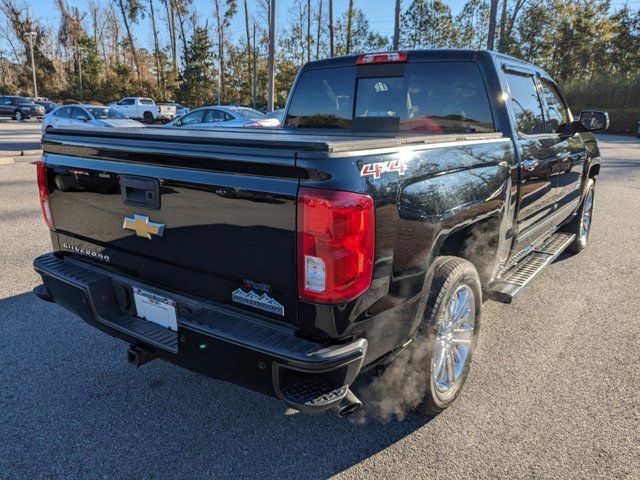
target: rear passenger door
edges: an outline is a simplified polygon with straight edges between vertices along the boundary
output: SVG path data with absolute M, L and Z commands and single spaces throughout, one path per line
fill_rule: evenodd
M 550 81 L 546 79 L 540 79 L 540 90 L 545 108 L 547 131 L 550 135 L 550 139 L 553 143 L 552 148 L 558 160 L 555 173 L 557 180 L 555 199 L 559 213 L 559 221 L 563 220 L 579 202 L 581 190 L 580 189 L 583 169 L 586 158 L 586 152 L 585 145 L 579 133 L 573 133 L 570 124 L 572 119 L 565 103 L 556 86 Z
M 51 123 L 54 127 L 58 128 L 62 128 L 69 125 L 69 118 L 71 114 L 71 107 L 63 107 L 55 112 Z
M 555 150 L 555 136 L 547 133 L 543 111 L 543 106 L 538 90 L 538 84 L 534 78 L 534 73 L 523 70 L 513 70 L 508 68 L 505 74 L 509 90 L 509 103 L 517 133 L 519 184 L 518 212 L 517 219 L 518 230 L 516 250 L 529 244 L 548 231 L 553 225 L 549 224 L 551 216 L 555 210 L 555 199 L 557 183 L 557 172 L 559 160 Z

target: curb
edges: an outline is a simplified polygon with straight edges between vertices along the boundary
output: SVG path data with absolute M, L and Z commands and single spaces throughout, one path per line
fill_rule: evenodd
M 8 157 L 31 156 L 42 155 L 42 149 L 34 149 L 32 150 L 0 150 L 0 159 Z

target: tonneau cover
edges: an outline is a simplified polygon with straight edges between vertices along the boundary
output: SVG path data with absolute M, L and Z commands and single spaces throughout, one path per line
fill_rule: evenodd
M 122 129 L 104 128 L 80 129 L 50 129 L 43 137 L 43 144 L 69 141 L 69 136 L 85 138 L 87 146 L 93 142 L 103 144 L 111 140 L 153 141 L 181 144 L 193 144 L 281 149 L 290 149 L 303 151 L 332 152 L 355 151 L 382 148 L 390 148 L 407 145 L 431 144 L 470 140 L 486 140 L 502 138 L 502 133 L 482 133 L 435 135 L 406 135 L 344 131 L 319 131 L 263 128 L 257 129 L 223 128 L 205 130 L 174 129 L 158 127 L 139 127 Z

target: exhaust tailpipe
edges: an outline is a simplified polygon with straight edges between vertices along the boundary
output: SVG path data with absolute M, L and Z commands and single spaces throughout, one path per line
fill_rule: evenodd
M 337 405 L 338 415 L 342 417 L 356 412 L 362 407 L 362 403 L 352 391 L 349 388 L 346 395 L 341 402 Z
M 140 345 L 131 345 L 127 353 L 128 362 L 137 368 L 144 364 L 149 362 L 157 357 L 157 354 L 153 351 L 147 348 Z

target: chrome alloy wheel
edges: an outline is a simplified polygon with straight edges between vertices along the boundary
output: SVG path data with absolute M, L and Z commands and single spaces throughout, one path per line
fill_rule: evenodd
M 438 392 L 447 393 L 457 386 L 467 363 L 474 339 L 476 319 L 475 299 L 473 291 L 468 285 L 463 284 L 458 287 L 452 295 L 448 305 L 441 313 L 440 327 L 436 337 L 435 351 L 433 356 L 431 377 Z
M 583 208 L 581 221 L 580 226 L 580 238 L 584 240 L 588 236 L 592 218 L 593 204 L 593 189 L 590 189 L 585 198 Z

